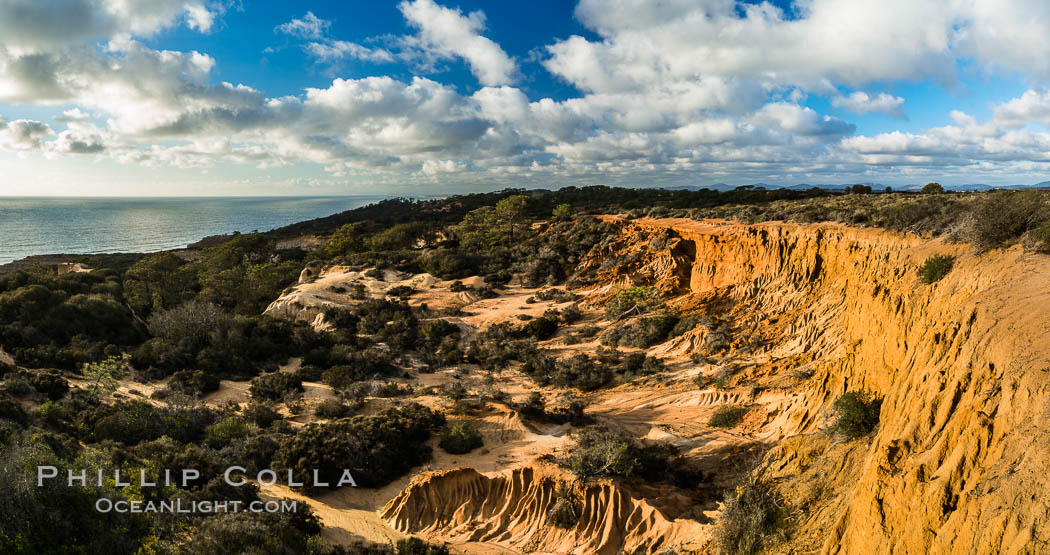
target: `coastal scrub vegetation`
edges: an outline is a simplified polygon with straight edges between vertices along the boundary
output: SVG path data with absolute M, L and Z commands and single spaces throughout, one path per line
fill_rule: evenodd
M 851 391 L 840 396 L 833 404 L 834 417 L 831 426 L 831 431 L 850 439 L 855 439 L 866 436 L 873 431 L 879 421 L 882 400 L 867 392 Z
M 739 425 L 742 421 L 744 417 L 750 410 L 746 407 L 730 406 L 726 405 L 718 408 L 709 420 L 709 425 L 720 428 L 733 428 Z
M 574 444 L 566 456 L 556 460 L 559 464 L 568 468 L 580 478 L 609 476 L 624 478 L 638 477 L 649 482 L 670 482 L 682 487 L 695 487 L 705 480 L 703 474 L 686 463 L 678 454 L 678 448 L 669 442 L 644 440 L 640 442 L 623 432 L 600 426 L 591 426 L 581 430 L 573 435 Z
M 542 287 L 535 299 L 568 304 L 578 300 L 554 285 L 581 283 L 573 271 L 591 249 L 608 243 L 612 226 L 591 215 L 616 211 L 630 216 L 727 217 L 748 221 L 846 222 L 924 234 L 946 234 L 984 249 L 1020 243 L 1029 249 L 1050 251 L 1050 218 L 1044 192 L 949 193 L 932 186 L 918 193 L 877 193 L 853 186 L 847 194 L 816 189 L 799 191 L 743 187 L 728 191 L 570 187 L 554 191 L 511 190 L 422 201 L 395 199 L 273 231 L 210 238 L 186 251 L 81 258 L 97 270 L 59 275 L 54 268 L 25 268 L 0 274 L 0 346 L 16 363 L 0 365 L 0 553 L 68 552 L 157 553 L 195 552 L 448 553 L 447 549 L 408 539 L 395 546 L 329 547 L 319 535 L 320 522 L 302 506 L 297 513 L 199 516 L 99 513 L 92 505 L 96 499 L 163 501 L 260 498 L 256 486 L 233 489 L 212 478 L 148 491 L 104 485 L 34 487 L 36 465 L 128 473 L 166 468 L 194 468 L 213 478 L 232 460 L 243 461 L 249 472 L 270 467 L 310 482 L 314 467 L 333 485 L 348 467 L 360 487 L 382 487 L 429 459 L 432 439 L 449 452 L 477 449 L 481 433 L 467 424 L 446 428 L 445 415 L 404 398 L 420 392 L 396 383 L 408 366 L 429 371 L 470 361 L 490 373 L 516 364 L 535 383 L 590 391 L 665 371 L 662 360 L 617 348 L 645 348 L 703 326 L 709 329 L 708 349 L 727 349 L 729 325 L 673 314 L 652 287 L 630 287 L 616 294 L 606 315 L 611 321 L 596 352 L 560 358 L 537 342 L 576 338 L 564 329 L 582 316 L 572 304 L 520 322 L 495 325 L 469 342 L 456 324 L 404 302 L 420 294 L 407 287 L 389 289 L 381 298 L 368 298 L 364 288 L 351 289 L 354 307 L 325 311 L 326 331 L 261 314 L 270 303 L 297 281 L 303 267 L 312 262 L 370 268 L 379 280 L 393 270 L 425 272 L 450 280 L 482 275 L 487 286 L 459 290 L 470 295 L 493 296 L 513 278 L 530 287 Z M 562 463 L 581 477 L 601 476 L 698 486 L 705 477 L 685 464 L 672 444 L 642 441 L 606 427 L 580 428 Z M 750 552 L 773 541 L 783 521 L 782 506 L 767 485 L 751 481 L 727 499 L 720 539 L 730 552 Z M 575 397 L 555 407 L 538 392 L 512 403 L 505 392 L 468 389 L 458 382 L 442 390 L 454 408 L 471 398 L 499 400 L 532 421 L 588 426 L 584 402 Z M 834 403 L 833 431 L 850 438 L 863 437 L 877 427 L 881 401 L 864 392 L 848 392 Z M 324 421 L 295 428 L 281 414 L 302 409 L 303 382 L 323 382 L 337 397 L 313 408 Z M 200 399 L 218 389 L 220 379 L 250 380 L 251 403 L 207 407 Z M 550 509 L 553 524 L 571 526 L 578 508 L 566 493 Z M 305 233 L 330 237 L 316 249 L 280 246 Z M 135 393 L 127 381 L 168 380 L 150 396 Z M 939 260 L 928 273 L 930 283 L 946 274 L 951 263 Z M 383 397 L 383 410 L 359 411 L 366 397 Z M 737 425 L 741 408 L 711 424 Z M 294 356 L 303 360 L 295 372 L 285 365 Z
M 923 233 L 946 233 L 984 249 L 1019 240 L 1031 249 L 1050 251 L 1050 215 L 1044 192 L 1006 191 L 958 194 L 927 187 L 924 193 L 845 194 L 821 189 L 795 190 L 742 187 L 728 191 L 698 190 L 625 189 L 597 186 L 543 191 L 508 190 L 423 201 L 395 199 L 265 233 L 238 234 L 204 240 L 194 258 L 168 252 L 145 255 L 128 264 L 127 257 L 83 257 L 83 261 L 103 267 L 95 271 L 62 275 L 40 268 L 0 274 L 0 345 L 23 365 L 69 369 L 124 352 L 133 353 L 136 367 L 154 368 L 162 375 L 189 368 L 228 375 L 252 376 L 258 368 L 322 346 L 299 324 L 274 324 L 259 313 L 296 279 L 308 260 L 429 272 L 446 280 L 481 274 L 495 288 L 516 273 L 530 286 L 563 283 L 584 254 L 608 235 L 610 226 L 586 214 L 614 210 L 696 218 L 717 217 L 753 222 L 779 220 L 809 222 L 836 221 Z M 645 287 L 622 290 L 608 306 L 611 318 L 658 311 L 658 297 Z M 320 249 L 278 248 L 278 241 L 305 233 L 332 235 Z M 191 340 L 173 339 L 173 320 L 210 329 L 213 315 L 219 331 L 206 337 L 191 333 Z M 110 259 L 117 269 L 104 269 Z M 394 297 L 412 292 L 397 290 Z
M 653 287 L 643 286 L 635 286 L 620 291 L 606 304 L 606 315 L 611 318 L 622 318 L 626 316 L 649 313 L 662 307 L 662 301 L 658 293 Z
M 571 488 L 566 484 L 563 483 L 558 485 L 554 492 L 553 501 L 547 512 L 547 516 L 550 523 L 555 526 L 561 528 L 570 528 L 578 522 L 579 518 L 579 510 L 577 507 L 578 502 Z
M 444 431 L 440 437 L 439 445 L 442 449 L 451 454 L 465 454 L 484 445 L 484 441 L 481 433 L 473 424 L 462 422 L 455 424 Z
M 446 424 L 441 414 L 413 402 L 399 408 L 391 408 L 377 414 L 308 425 L 282 442 L 273 455 L 274 470 L 286 472 L 291 471 L 297 480 L 310 484 L 315 470 L 321 480 L 334 488 L 347 468 L 357 484 L 364 487 L 380 487 L 401 476 L 411 468 L 428 460 L 432 449 L 425 443 L 433 432 Z
M 918 270 L 920 281 L 925 284 L 932 284 L 942 279 L 951 269 L 955 260 L 953 256 L 945 255 L 935 255 L 926 259 Z
M 733 554 L 752 555 L 784 538 L 787 525 L 788 513 L 782 501 L 778 498 L 769 484 L 759 479 L 752 473 L 732 492 L 725 498 L 721 516 L 714 531 L 715 542 L 721 553 L 728 555 Z

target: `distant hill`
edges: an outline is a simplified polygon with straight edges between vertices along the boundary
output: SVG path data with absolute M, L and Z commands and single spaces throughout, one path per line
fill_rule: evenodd
M 664 187 L 665 190 L 681 190 L 696 191 L 702 189 L 729 190 L 744 186 L 748 186 L 753 188 L 776 189 L 782 188 L 797 191 L 803 191 L 815 188 L 834 191 L 839 191 L 858 183 L 854 182 L 838 184 L 830 183 L 800 183 L 792 185 L 775 185 L 761 182 L 745 185 L 732 185 L 721 183 L 703 186 L 682 186 Z M 1033 185 L 1019 184 L 994 185 L 980 183 L 966 184 L 944 185 L 945 189 L 953 191 L 983 191 L 999 189 L 1050 189 L 1050 181 L 1044 181 Z M 890 185 L 874 182 L 863 182 L 858 184 L 870 186 L 875 192 L 881 192 L 888 186 L 894 191 L 902 191 L 919 192 L 927 183 L 920 183 L 900 185 Z

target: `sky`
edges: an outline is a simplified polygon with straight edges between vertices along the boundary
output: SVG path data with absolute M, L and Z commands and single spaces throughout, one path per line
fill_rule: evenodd
M 637 187 L 767 183 L 772 185 L 873 183 L 896 186 L 926 183 L 1016 185 L 1050 180 L 1050 2 L 1043 0 L 780 0 L 773 2 L 721 0 L 344 1 L 196 0 L 0 0 L 0 195 L 139 196 L 226 195 L 428 194 L 601 184 Z

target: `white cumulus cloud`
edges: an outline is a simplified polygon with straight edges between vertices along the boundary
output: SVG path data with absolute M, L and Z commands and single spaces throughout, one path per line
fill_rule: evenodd
M 0 0 L 0 103 L 57 106 L 52 125 L 30 119 L 0 120 L 0 148 L 27 156 L 34 152 L 51 157 L 93 155 L 131 164 L 202 168 L 223 161 L 268 168 L 313 162 L 334 176 L 374 175 L 377 183 L 412 180 L 492 185 L 501 182 L 659 184 L 675 180 L 852 180 L 859 175 L 905 179 L 920 172 L 989 175 L 1050 168 L 1050 115 L 1050 93 L 1038 86 L 1050 78 L 1050 6 L 1033 0 L 887 0 L 883 3 L 806 0 L 788 14 L 768 3 L 741 3 L 730 0 L 580 0 L 575 16 L 593 35 L 554 38 L 522 65 L 486 34 L 485 16 L 428 0 L 405 0 L 396 4 L 410 31 L 402 36 L 335 38 L 332 23 L 310 11 L 273 29 L 326 67 L 327 83 L 277 98 L 246 83 L 222 82 L 218 61 L 206 52 L 157 49 L 149 39 L 176 25 L 204 33 L 219 27 L 223 4 L 201 0 L 64 0 L 60 11 L 51 2 Z M 955 84 L 960 61 L 982 73 L 1016 72 L 1035 84 L 1031 90 L 997 106 L 985 121 L 945 106 L 943 127 L 865 135 L 844 114 L 878 113 L 903 118 L 905 98 L 878 91 L 901 81 L 934 79 L 946 85 Z M 537 97 L 514 85 L 528 68 L 551 73 L 580 92 L 561 99 Z M 379 64 L 402 63 L 398 75 L 349 78 L 337 70 L 347 59 Z M 465 91 L 438 78 L 443 64 L 462 60 L 482 87 Z M 840 117 L 814 109 L 826 100 Z
M 402 1 L 398 6 L 408 22 L 419 30 L 418 41 L 420 47 L 429 53 L 445 58 L 458 57 L 464 59 L 469 65 L 472 72 L 483 85 L 492 86 L 512 83 L 517 71 L 516 64 L 497 43 L 481 34 L 485 27 L 485 16 L 479 10 L 464 16 L 460 10 L 441 6 L 431 0 Z

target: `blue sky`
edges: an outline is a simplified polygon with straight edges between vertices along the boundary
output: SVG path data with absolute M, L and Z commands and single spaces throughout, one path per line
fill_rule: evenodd
M 0 194 L 121 195 L 432 193 L 604 183 L 629 186 L 870 182 L 902 186 L 934 180 L 949 184 L 1028 184 L 1050 179 L 1050 4 L 1035 0 L 889 0 L 877 4 L 862 1 L 602 0 L 513 2 L 424 0 L 393 2 L 238 2 L 226 0 L 0 0 Z
M 272 30 L 309 12 L 331 23 L 329 34 L 340 39 L 363 43 L 386 34 L 401 35 L 411 32 L 395 2 L 311 2 L 307 4 L 265 1 L 252 3 L 251 8 L 233 9 L 224 15 L 221 29 L 205 35 L 185 27 L 177 28 L 148 42 L 157 49 L 200 50 L 222 61 L 213 74 L 216 80 L 249 83 L 273 96 L 296 95 L 306 87 L 326 87 L 334 77 L 360 78 L 378 75 L 389 75 L 406 81 L 419 72 L 414 66 L 399 62 L 386 64 L 344 63 L 335 68 L 320 65 L 304 54 L 298 42 Z M 484 1 L 450 3 L 467 13 L 479 10 L 486 14 L 486 36 L 498 37 L 500 46 L 510 55 L 522 60 L 528 59 L 531 52 L 558 39 L 577 34 L 594 36 L 573 17 L 574 3 L 556 0 L 540 0 L 524 4 Z M 536 62 L 522 64 L 528 72 L 520 87 L 537 97 L 567 98 L 580 94 L 570 84 L 559 80 L 547 72 Z M 461 92 L 468 93 L 481 88 L 462 61 L 450 61 L 438 72 L 421 72 L 427 75 L 440 76 L 442 82 L 454 84 Z

